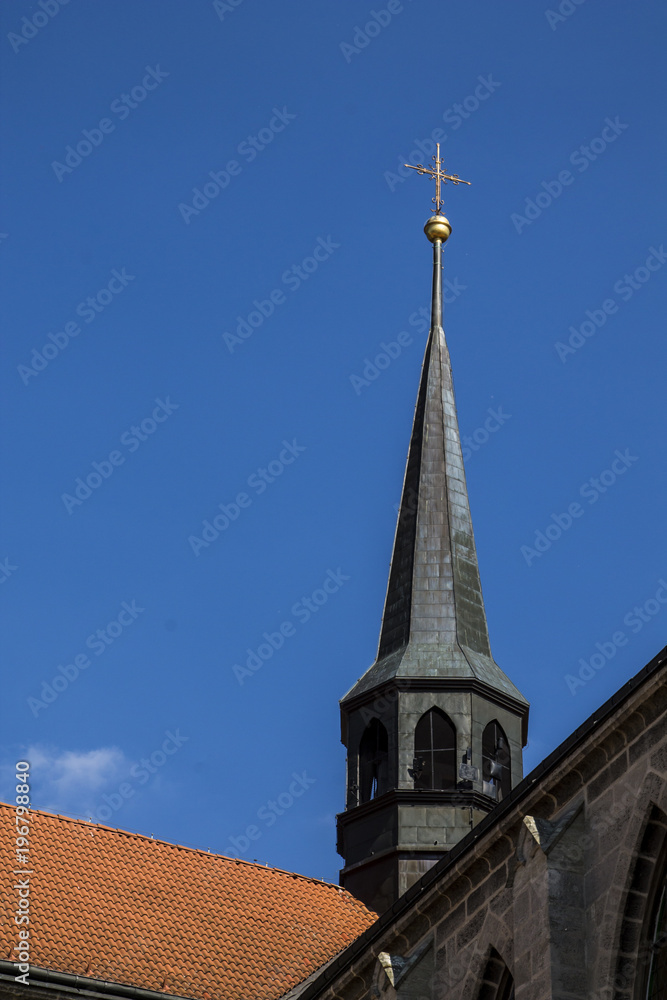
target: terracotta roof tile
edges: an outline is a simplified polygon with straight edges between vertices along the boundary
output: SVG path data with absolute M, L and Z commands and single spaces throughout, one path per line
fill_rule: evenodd
M 30 825 L 31 898 L 31 964 L 38 967 L 205 1000 L 210 995 L 222 1000 L 274 1000 L 290 990 L 350 943 L 375 921 L 376 915 L 338 886 L 260 865 L 171 844 L 127 832 L 33 810 Z M 14 810 L 0 802 L 0 855 L 5 873 L 14 870 Z M 13 919 L 1 921 L 0 954 L 9 957 L 17 940 Z M 13 912 L 11 891 L 4 894 L 7 917 Z

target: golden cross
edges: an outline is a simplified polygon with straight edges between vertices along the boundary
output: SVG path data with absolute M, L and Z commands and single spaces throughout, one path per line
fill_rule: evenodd
M 441 196 L 441 182 L 445 183 L 449 181 L 454 184 L 464 183 L 469 185 L 472 183 L 465 180 L 460 179 L 458 175 L 449 175 L 445 173 L 442 168 L 444 161 L 440 156 L 440 144 L 436 143 L 437 153 L 432 158 L 435 162 L 435 169 L 426 167 L 421 164 L 416 166 L 408 164 L 403 165 L 409 168 L 414 169 L 421 174 L 427 174 L 435 179 L 436 183 L 436 188 L 435 197 L 431 199 L 435 205 L 435 214 L 439 214 L 443 203 Z

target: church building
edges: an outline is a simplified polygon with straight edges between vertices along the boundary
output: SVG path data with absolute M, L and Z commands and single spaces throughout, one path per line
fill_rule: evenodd
M 340 702 L 342 740 L 347 750 L 346 800 L 337 819 L 338 850 L 343 860 L 339 886 L 261 865 L 202 852 L 103 826 L 37 811 L 30 813 L 30 931 L 20 936 L 15 806 L 0 804 L 0 848 L 5 876 L 0 944 L 0 997 L 45 1000 L 397 1000 L 667 1000 L 667 646 L 525 778 L 521 752 L 527 741 L 529 704 L 491 655 L 460 442 L 450 361 L 442 323 L 442 251 L 452 229 L 441 211 L 441 183 L 468 183 L 444 172 L 438 146 L 434 168 L 413 167 L 436 180 L 435 212 L 424 227 L 433 255 L 431 324 L 418 392 L 376 660 Z

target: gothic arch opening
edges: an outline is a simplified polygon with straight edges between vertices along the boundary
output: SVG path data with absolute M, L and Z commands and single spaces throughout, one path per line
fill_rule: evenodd
M 378 719 L 373 719 L 366 728 L 362 736 L 359 747 L 359 799 L 360 803 L 368 802 L 388 790 L 388 736 L 386 728 Z
M 505 732 L 497 721 L 493 720 L 485 727 L 482 737 L 482 765 L 483 793 L 499 801 L 506 797 L 511 792 L 511 762 L 509 746 Z
M 665 1000 L 667 996 L 667 865 L 663 859 L 660 876 L 656 883 L 655 892 L 651 915 L 647 929 L 646 941 L 648 953 L 647 957 L 646 984 L 643 994 L 646 1000 Z
M 615 982 L 618 997 L 630 1000 L 663 1000 L 667 995 L 667 816 L 654 805 L 648 815 L 635 856 L 621 925 Z
M 434 707 L 428 711 L 419 719 L 415 731 L 414 758 L 412 773 L 416 789 L 426 789 L 439 790 L 455 788 L 457 779 L 456 756 L 456 730 L 448 716 L 438 708 Z
M 485 969 L 477 1000 L 514 1000 L 515 995 L 513 979 L 505 963 L 496 950 L 492 948 Z

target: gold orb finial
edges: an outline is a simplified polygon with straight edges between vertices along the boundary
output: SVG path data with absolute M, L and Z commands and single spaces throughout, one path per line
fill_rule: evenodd
M 438 213 L 428 219 L 424 227 L 424 232 L 431 243 L 440 240 L 443 244 L 449 238 L 452 228 L 448 220 L 442 214 Z

